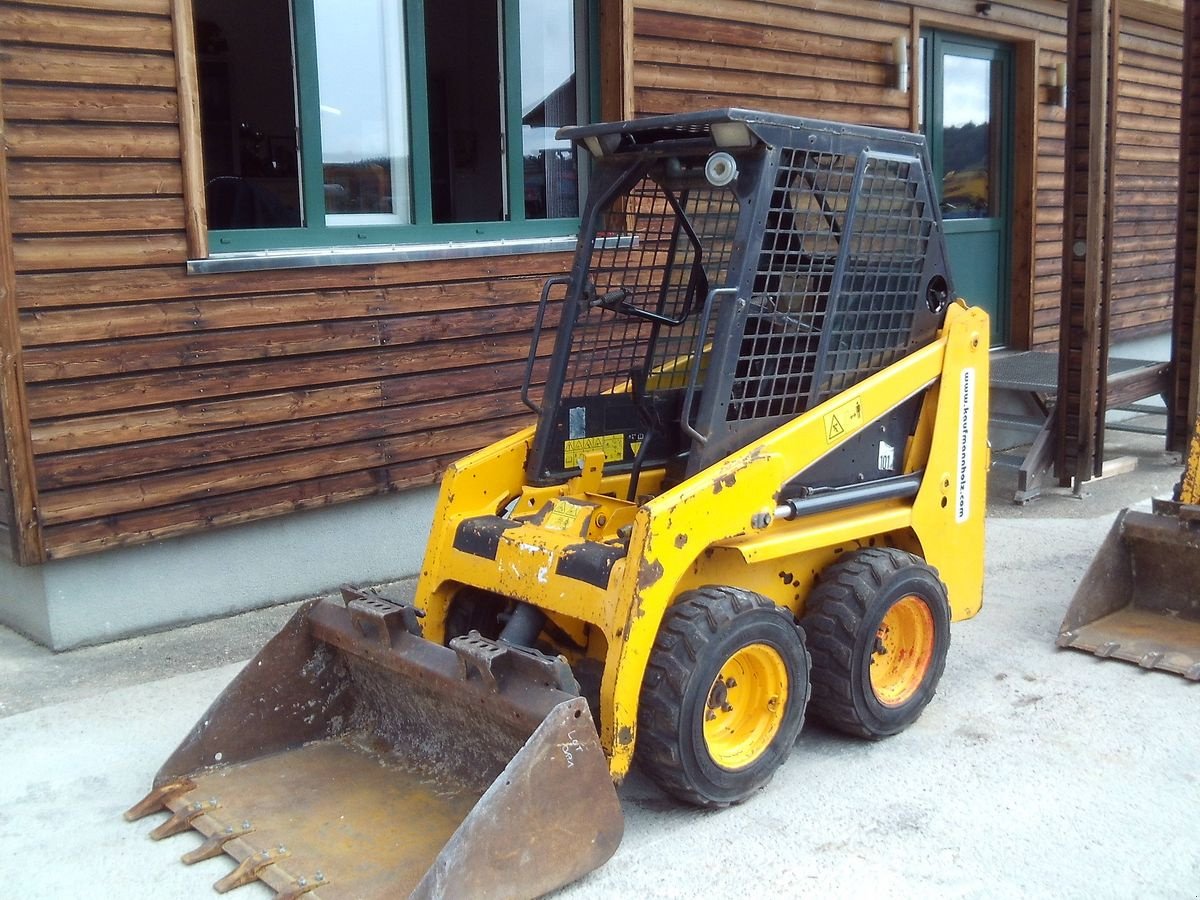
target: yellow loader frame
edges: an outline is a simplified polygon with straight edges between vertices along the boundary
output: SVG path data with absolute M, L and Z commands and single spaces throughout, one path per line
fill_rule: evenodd
M 624 502 L 630 475 L 605 475 L 602 450 L 585 455 L 578 475 L 549 488 L 526 484 L 526 463 L 535 434 L 532 426 L 452 464 L 444 478 L 417 590 L 416 605 L 426 613 L 425 635 L 434 642 L 443 640 L 447 609 L 455 594 L 468 586 L 532 604 L 602 664 L 599 734 L 615 781 L 628 773 L 636 744 L 639 698 L 646 666 L 665 613 L 681 592 L 706 584 L 733 585 L 762 594 L 800 617 L 817 574 L 840 554 L 865 546 L 891 546 L 912 552 L 936 568 L 947 588 L 953 621 L 974 616 L 982 604 L 984 511 L 990 452 L 987 440 L 988 374 L 988 315 L 959 301 L 950 306 L 936 340 L 686 480 L 662 492 L 663 469 L 642 472 L 638 490 L 651 497 L 640 503 Z M 923 473 L 916 495 L 789 519 L 778 497 L 781 486 L 906 400 L 923 393 L 921 412 L 903 453 L 903 474 Z M 561 561 L 617 540 L 628 537 L 628 551 L 614 562 L 602 587 L 560 574 Z M 466 520 L 506 513 L 510 520 L 485 556 L 456 547 L 459 528 Z

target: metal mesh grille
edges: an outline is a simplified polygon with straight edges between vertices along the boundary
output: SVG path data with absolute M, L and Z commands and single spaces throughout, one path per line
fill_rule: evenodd
M 680 322 L 676 325 L 655 323 L 625 312 L 592 305 L 583 306 L 573 331 L 562 394 L 563 399 L 592 396 L 616 390 L 626 390 L 632 373 L 658 376 L 648 383 L 649 390 L 684 387 L 688 358 L 695 344 L 697 321 L 709 290 L 726 284 L 738 211 L 737 201 L 731 191 L 705 183 L 669 188 L 645 177 L 627 194 L 617 197 L 602 218 L 606 230 L 598 235 L 588 271 L 587 297 L 596 298 L 623 296 L 625 304 Z
M 857 158 L 853 155 L 784 150 L 781 154 L 779 173 L 767 217 L 764 238 L 726 415 L 727 422 L 794 414 L 800 410 L 810 392 L 817 363 L 819 340 L 825 321 L 842 228 L 850 202 Z
M 845 389 L 901 358 L 910 349 L 917 312 L 925 305 L 919 294 L 929 241 L 934 223 L 934 212 L 927 200 L 921 163 L 917 159 L 871 156 L 865 160 L 846 251 L 845 269 L 837 293 L 836 309 L 832 310 L 825 372 L 818 400 Z

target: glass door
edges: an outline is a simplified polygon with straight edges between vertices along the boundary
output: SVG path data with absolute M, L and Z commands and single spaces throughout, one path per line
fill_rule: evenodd
M 992 346 L 1003 346 L 1008 339 L 1010 322 L 1011 245 L 1012 89 L 1012 50 L 1004 44 L 931 30 L 922 34 L 922 128 L 927 136 L 935 182 L 937 187 L 956 292 L 970 303 L 984 307 L 992 318 Z

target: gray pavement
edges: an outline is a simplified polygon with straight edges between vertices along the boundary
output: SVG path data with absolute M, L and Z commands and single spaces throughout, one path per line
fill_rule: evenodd
M 1180 470 L 1148 442 L 1131 445 L 1144 456 L 1136 473 L 1091 485 L 1083 501 L 1062 490 L 1022 509 L 1006 504 L 1006 473 L 994 474 L 988 534 L 985 606 L 978 618 L 955 625 L 950 656 L 938 695 L 921 719 L 904 734 L 876 744 L 841 737 L 810 724 L 773 782 L 743 805 L 714 813 L 679 807 L 636 772 L 620 789 L 627 820 L 625 840 L 609 864 L 559 893 L 563 898 L 781 896 L 1200 898 L 1200 684 L 1052 646 L 1063 611 L 1117 508 L 1168 492 Z M 26 897 L 212 898 L 211 884 L 231 869 L 226 858 L 184 867 L 177 858 L 200 841 L 191 833 L 154 844 L 146 835 L 160 817 L 126 825 L 120 813 L 143 793 L 157 767 L 231 677 L 291 612 L 278 608 L 55 656 L 0 628 L 0 885 L 5 896 Z M 237 893 L 251 900 L 271 893 L 254 884 Z

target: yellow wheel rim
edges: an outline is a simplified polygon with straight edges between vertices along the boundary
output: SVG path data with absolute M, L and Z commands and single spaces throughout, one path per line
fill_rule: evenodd
M 756 761 L 778 733 L 787 705 L 788 678 L 784 660 L 777 650 L 765 644 L 752 644 L 740 649 L 726 661 L 710 688 L 704 712 L 703 737 L 710 757 L 717 765 L 730 770 L 740 769 Z
M 935 630 L 932 613 L 924 600 L 914 595 L 910 595 L 898 601 L 887 611 L 876 633 L 875 644 L 870 666 L 870 680 L 872 689 L 879 702 L 888 707 L 900 706 L 912 698 L 925 678 L 933 657 Z

